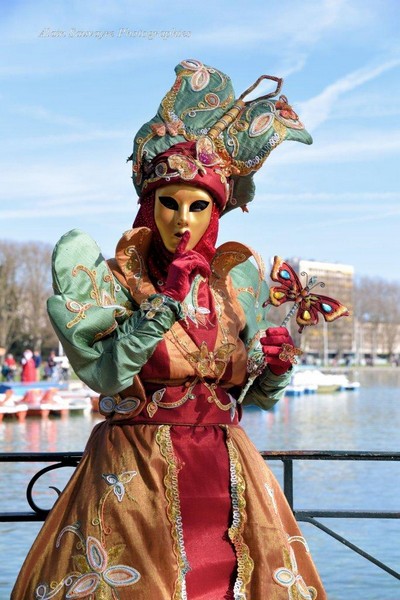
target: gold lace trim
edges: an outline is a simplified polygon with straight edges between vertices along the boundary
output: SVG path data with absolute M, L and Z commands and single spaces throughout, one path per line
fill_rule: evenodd
M 228 531 L 229 537 L 234 546 L 237 559 L 237 576 L 234 587 L 234 597 L 246 599 L 246 586 L 250 581 L 252 572 L 254 568 L 254 563 L 250 555 L 249 549 L 243 538 L 244 523 L 246 519 L 245 483 L 242 473 L 242 469 L 237 451 L 230 435 L 229 428 L 225 427 L 227 438 L 226 442 L 228 451 L 230 466 L 230 476 L 231 494 L 233 515 L 232 524 Z
M 188 561 L 184 544 L 182 520 L 180 505 L 178 482 L 178 473 L 179 469 L 173 448 L 172 441 L 170 435 L 170 426 L 166 425 L 160 425 L 156 435 L 156 441 L 167 464 L 167 473 L 164 478 L 165 492 L 167 503 L 167 513 L 171 526 L 171 530 L 174 552 L 177 559 L 178 569 L 178 575 L 172 600 L 187 600 L 185 574 L 191 569 Z

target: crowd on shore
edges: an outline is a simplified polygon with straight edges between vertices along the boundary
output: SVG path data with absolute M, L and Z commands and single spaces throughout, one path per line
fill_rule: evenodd
M 43 380 L 54 381 L 67 380 L 69 375 L 69 364 L 67 358 L 63 356 L 56 356 L 55 351 L 51 351 L 46 360 L 43 360 L 40 351 L 34 351 L 28 348 L 23 353 L 21 359 L 16 359 L 12 353 L 8 353 L 4 359 L 1 368 L 1 379 L 5 382 L 16 382 L 29 383 Z

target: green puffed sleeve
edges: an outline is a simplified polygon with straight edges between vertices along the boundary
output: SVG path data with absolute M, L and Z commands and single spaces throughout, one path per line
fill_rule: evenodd
M 81 230 L 72 230 L 63 236 L 54 249 L 52 261 L 53 284 L 55 295 L 48 299 L 47 307 L 50 319 L 73 369 L 81 380 L 97 392 L 111 396 L 130 386 L 134 378 L 152 354 L 165 333 L 181 315 L 180 303 L 160 295 L 150 297 L 146 307 L 141 308 L 135 305 L 127 290 L 120 285 L 111 272 L 95 241 Z
M 246 319 L 246 326 L 240 335 L 248 351 L 248 358 L 249 362 L 260 360 L 261 345 L 259 339 L 268 327 L 276 327 L 276 324 L 270 322 L 267 318 L 267 314 L 270 307 L 263 308 L 262 304 L 269 298 L 269 288 L 264 279 L 260 277 L 260 272 L 251 261 L 247 260 L 233 268 L 230 272 L 234 288 L 236 289 L 238 300 L 243 308 Z M 274 375 L 267 366 L 246 392 L 242 402 L 245 405 L 254 404 L 266 410 L 271 408 L 283 397 L 285 388 L 289 384 L 291 377 L 290 371 L 282 375 Z

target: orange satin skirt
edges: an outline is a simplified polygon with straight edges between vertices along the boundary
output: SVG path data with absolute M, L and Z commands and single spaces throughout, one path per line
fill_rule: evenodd
M 279 485 L 242 428 L 236 424 L 207 425 L 126 423 L 114 424 L 107 419 L 94 428 L 81 461 L 64 491 L 53 508 L 26 559 L 12 593 L 11 600 L 48 600 L 84 598 L 92 600 L 325 600 L 326 596 L 308 549 Z

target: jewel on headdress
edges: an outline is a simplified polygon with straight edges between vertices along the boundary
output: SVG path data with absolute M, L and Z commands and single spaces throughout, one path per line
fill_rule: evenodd
M 219 165 L 220 171 L 224 176 L 228 177 L 233 174 L 238 174 L 239 170 L 233 163 L 231 156 L 225 149 L 217 150 L 214 141 L 207 136 L 203 136 L 196 142 L 196 149 L 197 159 L 204 165 L 208 167 Z
M 175 169 L 179 174 L 182 179 L 187 180 L 192 180 L 197 174 L 199 170 L 199 165 L 201 169 L 202 167 L 194 160 L 189 157 L 177 154 L 174 154 L 168 157 L 168 164 L 171 169 Z
M 276 110 L 278 110 L 280 114 L 283 118 L 290 119 L 297 121 L 298 120 L 298 116 L 293 109 L 288 103 L 287 97 L 283 95 L 281 95 L 276 103 Z
M 213 166 L 221 163 L 221 158 L 215 149 L 213 141 L 209 138 L 205 136 L 198 139 L 196 146 L 196 151 L 198 160 L 205 166 Z

